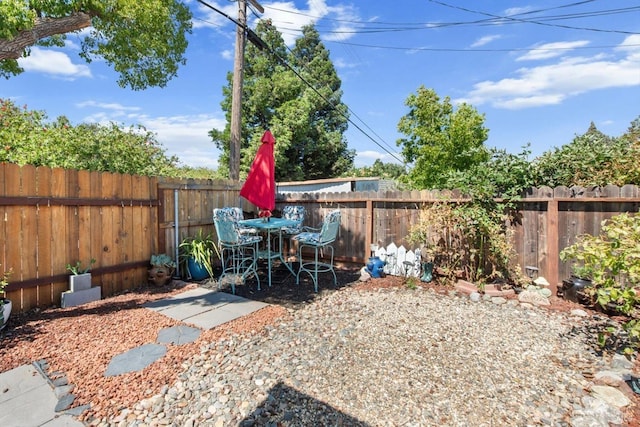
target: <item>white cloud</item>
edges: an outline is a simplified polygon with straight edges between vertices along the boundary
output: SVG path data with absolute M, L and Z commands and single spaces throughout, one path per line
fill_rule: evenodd
M 473 43 L 471 45 L 472 48 L 481 47 L 501 38 L 503 36 L 499 35 L 487 35 L 489 36 L 484 36 L 480 38 Z
M 229 60 L 233 60 L 235 55 L 235 52 L 232 50 L 223 50 L 221 53 L 221 57 L 224 59 Z
M 83 120 L 83 122 L 105 124 L 115 122 L 128 129 L 132 123 L 143 126 L 146 130 L 157 135 L 157 139 L 166 150 L 167 155 L 176 155 L 184 165 L 195 167 L 204 167 L 216 169 L 220 152 L 208 136 L 208 132 L 213 129 L 223 130 L 226 122 L 224 118 L 206 114 L 167 116 L 155 117 L 144 114 L 138 114 L 142 109 L 138 107 L 129 107 L 114 103 L 102 103 L 94 101 L 87 101 L 76 105 L 83 108 L 94 107 L 104 110 L 87 116 Z
M 547 59 L 566 55 L 570 50 L 588 45 L 590 41 L 582 40 L 583 41 L 563 42 L 559 42 L 543 44 L 535 47 L 527 53 L 517 58 L 516 61 L 535 60 Z
M 219 4 L 215 1 L 206 2 L 222 13 L 220 13 L 210 8 L 205 6 L 198 2 L 197 7 L 198 12 L 193 15 L 197 18 L 192 21 L 194 30 L 195 29 L 206 27 L 220 29 L 220 30 L 228 25 L 234 25 L 232 21 L 224 15 L 226 15 L 236 20 L 238 16 L 238 8 L 236 2 L 223 2 Z M 228 29 L 224 28 L 225 33 Z
M 71 80 L 81 77 L 91 77 L 91 73 L 89 67 L 83 64 L 78 65 L 73 63 L 67 54 L 54 50 L 49 50 L 36 47 L 32 47 L 30 56 L 26 58 L 20 58 L 18 61 L 20 66 L 27 71 L 38 72 L 52 75 L 58 77 Z
M 346 60 L 342 58 L 336 58 L 333 62 L 335 68 L 340 69 L 347 69 L 359 67 L 357 63 L 349 62 Z
M 316 22 L 324 18 L 333 18 L 326 23 L 333 27 L 329 30 L 323 30 L 323 38 L 327 40 L 345 40 L 354 36 L 354 25 L 345 21 L 356 21 L 360 19 L 356 9 L 352 5 L 342 4 L 328 6 L 326 0 L 309 0 L 306 8 L 300 8 L 292 1 L 276 1 L 271 3 L 260 2 L 266 11 L 257 18 L 250 12 L 246 13 L 250 28 L 255 26 L 258 19 L 270 19 L 282 35 L 285 43 L 290 46 L 300 37 L 302 27 Z M 215 28 L 228 34 L 230 26 L 235 25 L 232 21 L 221 14 L 202 5 L 198 5 L 198 19 L 193 20 L 194 28 L 209 27 Z M 233 2 L 229 3 L 210 1 L 210 4 L 233 19 L 237 19 L 238 15 L 237 5 Z
M 505 16 L 512 16 L 526 13 L 532 10 L 532 7 L 528 6 L 523 6 L 525 7 L 519 7 L 509 8 L 504 11 Z
M 388 153 L 384 152 L 380 152 L 372 150 L 365 150 L 363 151 L 357 151 L 356 156 L 354 160 L 354 165 L 357 167 L 370 166 L 378 159 L 384 163 L 390 163 L 401 164 L 398 160 L 403 158 L 399 153 L 395 153 L 395 157 Z
M 216 169 L 220 153 L 208 135 L 209 130 L 215 129 L 224 130 L 226 119 L 205 114 L 180 116 L 160 117 L 139 116 L 137 121 L 152 132 L 157 133 L 158 139 L 167 150 L 168 154 L 177 156 L 185 164 L 195 167 L 201 166 Z
M 627 54 L 629 59 L 636 61 L 640 61 L 640 34 L 632 35 L 625 38 L 625 40 L 615 49 L 626 54 Z
M 118 103 L 105 103 L 89 100 L 91 101 L 84 101 L 76 104 L 76 107 L 82 108 L 91 107 L 99 108 L 118 112 L 133 111 L 139 111 L 142 109 L 139 107 L 128 107 Z
M 618 59 L 606 58 L 602 55 L 595 55 L 591 57 L 582 57 L 564 58 L 554 64 L 529 68 L 522 68 L 515 71 L 516 77 L 507 78 L 497 81 L 485 81 L 475 84 L 473 89 L 463 98 L 456 100 L 456 102 L 466 102 L 474 105 L 489 104 L 497 108 L 518 109 L 557 104 L 569 97 L 596 90 L 618 87 L 640 86 L 640 48 L 631 49 L 632 40 L 626 39 L 619 49 L 627 56 Z

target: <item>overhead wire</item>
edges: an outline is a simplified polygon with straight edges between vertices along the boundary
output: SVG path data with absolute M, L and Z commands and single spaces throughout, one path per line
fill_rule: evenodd
M 396 156 L 396 154 L 388 150 L 366 132 L 347 115 L 340 111 L 334 103 L 326 98 L 319 90 L 306 79 L 291 65 L 284 59 L 279 56 L 275 51 L 254 32 L 247 25 L 243 25 L 235 19 L 211 5 L 203 0 L 196 0 L 201 4 L 221 14 L 242 28 L 247 32 L 249 41 L 257 46 L 261 50 L 266 48 L 279 62 L 289 69 L 305 84 L 333 108 L 358 130 L 380 148 L 399 162 L 404 164 L 404 162 Z M 358 119 L 370 129 L 363 120 L 353 113 Z M 346 104 L 344 104 L 348 111 L 352 112 Z M 376 135 L 382 142 L 384 140 L 376 134 Z
M 400 23 L 373 21 L 375 22 L 331 18 L 313 15 L 302 12 L 288 10 L 270 6 L 264 8 L 307 17 L 316 20 L 321 20 L 331 22 L 345 23 L 365 27 L 348 32 L 340 31 L 327 31 L 327 33 L 338 33 L 361 34 L 381 32 L 396 32 L 422 30 L 455 26 L 478 25 L 493 25 L 497 23 L 543 23 L 543 21 L 549 21 L 584 18 L 607 15 L 635 12 L 640 10 L 640 6 L 635 6 L 624 8 L 602 10 L 570 14 L 543 16 L 534 21 L 517 17 L 544 12 L 557 9 L 571 7 L 591 2 L 592 0 L 574 3 L 548 8 L 534 10 L 506 16 L 487 14 L 490 18 L 471 21 L 437 22 Z M 557 24 L 544 24 L 550 26 L 565 28 L 604 32 L 613 32 L 638 34 L 633 32 L 627 32 L 616 30 L 602 30 L 597 28 L 564 26 Z M 285 25 L 278 25 L 279 29 Z
M 545 22 L 552 21 L 574 19 L 625 13 L 640 11 L 640 6 L 556 15 L 543 16 L 532 19 L 522 17 L 560 9 L 574 7 L 594 2 L 596 0 L 587 0 L 546 8 L 527 11 L 516 14 L 503 16 L 452 5 L 438 0 L 428 0 L 439 5 L 489 17 L 473 21 L 421 23 L 393 23 L 360 21 L 344 19 L 333 19 L 270 6 L 264 8 L 297 15 L 306 16 L 315 19 L 364 26 L 360 29 L 333 31 L 322 31 L 323 34 L 363 34 L 411 31 L 455 26 L 476 25 L 486 25 L 500 23 L 525 23 L 570 29 L 610 33 L 631 34 L 640 34 L 636 32 L 617 30 L 606 30 L 588 27 L 579 27 Z M 583 46 L 567 48 L 555 47 L 490 49 L 486 48 L 442 48 L 386 46 L 331 40 L 330 43 L 349 46 L 396 50 L 444 52 L 502 52 L 567 50 L 584 49 L 613 48 L 618 46 Z M 245 29 L 248 33 L 250 42 L 262 44 L 259 48 L 265 48 L 328 104 L 335 108 L 334 104 L 324 96 L 292 66 L 256 35 L 246 24 Z M 352 125 L 375 144 L 398 161 L 405 163 L 366 132 L 347 115 L 336 109 Z M 385 145 L 393 150 L 389 144 L 381 137 L 361 118 L 345 104 L 348 112 L 358 120 Z M 302 30 L 273 22 L 282 34 L 294 35 L 300 35 Z M 202 0 L 196 0 L 228 18 L 236 24 L 240 25 L 236 20 Z M 249 10 L 258 19 L 262 19 L 250 5 Z M 638 46 L 636 43 L 628 46 Z
M 380 148 L 392 157 L 404 165 L 405 162 L 396 156 L 396 153 L 391 152 L 372 137 L 366 132 L 347 115 L 340 111 L 334 103 L 326 98 L 319 90 L 306 79 L 291 65 L 277 54 L 266 42 L 265 44 L 271 54 L 279 60 L 283 65 L 289 69 L 303 82 L 337 112 L 365 136 Z M 378 135 L 352 110 L 345 104 L 344 104 L 348 111 L 358 118 L 359 121 L 370 130 L 388 147 L 390 147 L 386 141 Z
M 517 22 L 522 23 L 527 23 L 545 26 L 555 27 L 569 29 L 589 31 L 609 33 L 615 33 L 632 35 L 639 34 L 638 32 L 625 31 L 621 30 L 608 30 L 585 27 L 577 27 L 559 24 L 549 24 L 540 20 L 522 19 L 510 15 L 508 16 L 502 16 L 476 10 L 465 8 L 466 7 L 452 5 L 438 0 L 427 0 L 430 2 L 451 8 L 461 10 L 467 12 L 491 17 L 497 19 Z
M 567 47 L 560 47 L 556 46 L 552 47 L 524 48 L 443 48 L 421 47 L 407 47 L 393 46 L 375 45 L 338 41 L 330 41 L 330 43 L 352 46 L 379 49 L 414 51 L 447 52 L 509 52 L 552 51 L 574 50 L 616 48 L 620 45 L 577 46 Z M 640 46 L 640 44 L 625 44 L 625 47 L 633 47 Z

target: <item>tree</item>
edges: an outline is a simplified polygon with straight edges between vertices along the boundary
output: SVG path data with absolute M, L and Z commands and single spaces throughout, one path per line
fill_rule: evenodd
M 16 164 L 67 168 L 153 176 L 175 176 L 180 174 L 176 168 L 177 158 L 166 156 L 163 149 L 152 134 L 141 129 L 130 128 L 127 132 L 113 123 L 107 126 L 95 124 L 82 124 L 75 127 L 71 125 L 68 119 L 62 116 L 53 122 L 48 122 L 45 112 L 32 111 L 16 106 L 12 101 L 0 99 L 0 141 L 4 141 L 0 149 L 0 162 L 8 162 Z
M 397 145 L 402 147 L 402 154 L 406 162 L 414 164 L 407 177 L 407 182 L 417 189 L 433 188 L 443 188 L 449 172 L 464 171 L 489 159 L 489 152 L 484 145 L 488 135 L 488 129 L 484 127 L 484 115 L 479 114 L 472 106 L 462 103 L 455 111 L 448 97 L 441 101 L 435 91 L 420 86 L 416 94 L 411 94 L 404 103 L 409 107 L 409 112 L 401 118 L 398 124 L 398 130 L 408 137 L 397 140 Z
M 372 165 L 359 168 L 353 168 L 343 173 L 342 176 L 347 177 L 379 177 L 385 179 L 391 179 L 395 180 L 400 178 L 402 175 L 406 174 L 406 170 L 404 166 L 396 163 L 383 163 L 380 159 L 376 159 Z
M 187 46 L 186 34 L 191 32 L 191 13 L 183 2 L 175 0 L 112 0 L 108 1 L 86 0 L 45 1 L 3 0 L 0 4 L 0 76 L 7 78 L 23 72 L 16 59 L 29 56 L 31 46 L 63 46 L 66 35 L 90 27 L 90 32 L 83 38 L 80 56 L 90 63 L 93 59 L 102 58 L 121 75 L 117 84 L 139 90 L 151 86 L 164 87 L 170 79 L 176 76 L 178 67 L 186 62 L 183 56 Z
M 293 74 L 278 60 L 287 56 L 287 50 L 281 35 L 268 19 L 258 22 L 255 32 L 271 49 L 262 51 L 252 44 L 247 45 L 245 55 L 242 102 L 241 145 L 241 158 L 240 171 L 241 177 L 247 175 L 251 162 L 259 144 L 262 132 L 269 127 L 273 116 L 282 103 L 299 92 L 298 88 L 293 85 L 296 81 Z M 218 170 L 221 175 L 229 176 L 230 142 L 230 130 L 233 72 L 229 71 L 227 75 L 227 85 L 222 88 L 224 97 L 220 105 L 226 116 L 226 125 L 223 131 L 213 129 L 209 133 L 216 146 L 221 152 L 218 163 Z M 276 150 L 279 151 L 285 142 L 283 137 L 278 132 Z
M 449 171 L 444 188 L 453 189 L 458 189 L 475 200 L 482 201 L 486 204 L 491 204 L 494 198 L 500 198 L 507 203 L 522 196 L 523 192 L 533 185 L 533 173 L 531 169 L 531 164 L 528 158 L 531 153 L 527 145 L 520 154 L 516 155 L 508 153 L 504 150 L 493 148 L 489 150 L 490 157 L 487 161 L 472 166 L 468 169 L 463 171 Z
M 246 176 L 265 129 L 271 129 L 275 137 L 276 179 L 280 181 L 289 181 L 335 177 L 352 167 L 354 152 L 348 149 L 343 134 L 347 127 L 347 108 L 341 101 L 341 83 L 315 28 L 311 26 L 303 28 L 303 35 L 289 54 L 281 35 L 268 19 L 258 22 L 255 32 L 269 47 L 263 51 L 252 45 L 248 45 L 245 54 L 245 69 L 243 90 L 242 130 L 240 176 Z M 223 131 L 211 130 L 210 135 L 222 153 L 219 162 L 221 171 L 228 171 L 231 98 L 231 74 L 228 75 L 228 86 L 223 88 L 224 98 L 221 105 L 227 116 L 227 125 Z M 286 64 L 291 64 L 295 72 Z
M 316 179 L 336 177 L 351 167 L 355 153 L 347 148 L 347 142 L 343 135 L 348 126 L 348 113 L 346 105 L 341 102 L 341 82 L 329 57 L 329 52 L 322 43 L 315 26 L 303 26 L 303 36 L 297 40 L 291 56 L 292 64 L 312 87 L 304 84 L 301 99 L 293 101 L 294 108 L 288 111 L 288 117 L 282 117 L 284 124 L 289 122 L 302 112 L 308 123 L 296 136 L 287 157 L 288 160 L 300 159 L 298 165 L 298 174 L 290 177 L 296 179 Z
M 599 131 L 592 121 L 585 134 L 576 136 L 571 143 L 562 146 L 546 152 L 536 159 L 533 165 L 535 174 L 535 186 L 541 186 L 546 185 L 552 187 L 563 185 L 568 186 L 603 186 L 609 184 L 617 185 L 634 184 L 640 184 L 640 165 L 637 160 L 640 155 L 640 142 L 638 138 L 640 120 L 636 119 L 631 125 L 627 133 L 618 138 L 610 137 Z

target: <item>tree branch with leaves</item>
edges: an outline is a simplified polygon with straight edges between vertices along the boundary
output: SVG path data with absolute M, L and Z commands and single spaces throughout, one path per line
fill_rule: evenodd
M 164 87 L 171 78 L 175 77 L 179 66 L 186 63 L 184 56 L 187 46 L 186 35 L 192 32 L 191 14 L 185 3 L 174 0 L 121 0 L 97 1 L 93 0 L 43 1 L 3 0 L 0 4 L 0 76 L 8 78 L 24 72 L 16 60 L 28 57 L 33 46 L 63 46 L 67 35 L 91 28 L 82 38 L 80 56 L 89 63 L 98 58 L 104 59 L 120 76 L 118 82 L 120 86 L 138 90 L 153 86 Z

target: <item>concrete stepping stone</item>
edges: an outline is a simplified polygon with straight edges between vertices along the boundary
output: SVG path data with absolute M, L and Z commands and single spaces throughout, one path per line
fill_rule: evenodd
M 104 374 L 105 377 L 114 376 L 129 372 L 140 371 L 166 354 L 166 346 L 158 344 L 145 344 L 113 357 Z
M 182 325 L 166 328 L 159 331 L 157 341 L 162 344 L 172 344 L 181 345 L 195 341 L 200 336 L 201 332 L 200 329 Z
M 227 322 L 251 313 L 268 305 L 259 301 L 255 301 L 223 292 L 218 292 L 202 288 L 196 288 L 184 292 L 173 297 L 144 304 L 144 307 L 179 321 L 187 323 L 202 329 L 210 329 Z

